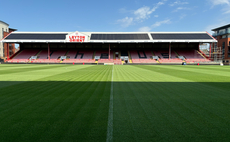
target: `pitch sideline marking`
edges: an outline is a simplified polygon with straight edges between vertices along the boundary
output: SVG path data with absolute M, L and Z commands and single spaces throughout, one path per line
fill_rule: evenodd
M 111 84 L 110 97 L 109 110 L 108 119 L 107 134 L 106 142 L 110 142 L 113 141 L 113 76 L 114 64 L 112 70 Z

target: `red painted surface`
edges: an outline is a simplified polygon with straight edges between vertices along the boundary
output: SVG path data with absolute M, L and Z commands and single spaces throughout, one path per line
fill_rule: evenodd
M 9 43 L 7 43 L 7 60 L 9 60 Z
M 215 38 L 206 31 L 207 34 L 215 40 L 217 39 Z

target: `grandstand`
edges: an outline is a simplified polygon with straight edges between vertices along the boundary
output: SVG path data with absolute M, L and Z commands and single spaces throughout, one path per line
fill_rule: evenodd
M 8 43 L 16 43 L 20 44 L 20 50 L 12 56 L 7 58 L 7 63 L 90 63 L 88 64 L 97 63 L 109 63 L 120 64 L 124 63 L 131 64 L 162 64 L 166 63 L 171 64 L 179 64 L 183 62 L 192 63 L 207 63 L 212 62 L 210 58 L 204 54 L 199 49 L 199 45 L 203 43 L 214 43 L 218 41 L 206 32 L 135 32 L 137 33 L 129 32 L 124 33 L 118 32 L 111 33 L 97 32 L 93 33 L 89 32 L 13 32 L 3 39 L 2 42 Z

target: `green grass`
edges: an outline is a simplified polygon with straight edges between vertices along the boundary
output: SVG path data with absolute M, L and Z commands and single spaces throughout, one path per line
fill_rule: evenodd
M 150 66 L 146 65 L 140 66 L 104 66 L 82 65 L 24 65 L 0 64 L 0 141 L 43 141 L 106 141 L 108 128 L 113 130 L 112 137 L 113 141 L 203 141 L 230 141 L 230 66 Z M 111 111 L 110 105 L 111 84 L 113 88 L 113 127 L 108 127 L 109 111 Z

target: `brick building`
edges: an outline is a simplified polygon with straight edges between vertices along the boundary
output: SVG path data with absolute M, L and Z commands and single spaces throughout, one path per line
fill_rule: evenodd
M 215 46 L 220 47 L 221 47 L 222 54 L 222 58 L 224 63 L 230 63 L 230 24 L 226 25 L 223 26 L 219 27 L 218 27 L 214 29 L 211 30 L 214 31 L 213 37 L 215 37 L 218 41 L 217 45 Z
M 10 25 L 2 21 L 0 21 L 0 40 L 4 38 L 4 32 L 8 32 L 9 30 L 8 26 L 9 28 L 9 26 Z M 4 56 L 4 43 L 0 42 L 0 58 L 2 58 L 3 60 Z
M 17 52 L 15 46 L 15 44 L 13 43 L 9 43 L 9 57 L 10 57 Z M 7 43 L 4 43 L 4 51 L 3 56 L 6 57 L 7 57 Z M 10 33 L 14 31 L 16 31 L 16 29 L 9 28 L 9 32 L 4 32 L 4 37 L 5 37 Z
M 0 40 L 7 36 L 8 34 L 14 31 L 16 31 L 16 29 L 9 28 L 9 24 L 6 23 L 2 21 L 0 21 Z M 0 42 L 0 58 L 2 59 L 6 59 L 7 55 L 7 44 L 5 43 Z M 15 52 L 16 48 L 15 50 L 15 45 L 16 44 L 13 43 L 9 44 L 9 56 L 13 55 L 16 51 Z

